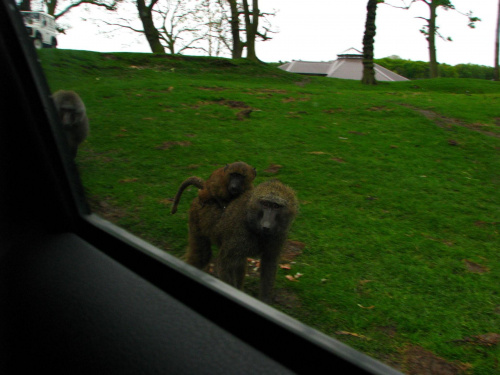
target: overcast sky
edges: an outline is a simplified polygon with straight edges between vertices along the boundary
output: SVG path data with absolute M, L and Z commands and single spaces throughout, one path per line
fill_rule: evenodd
M 257 43 L 257 54 L 260 59 L 267 62 L 299 60 L 310 61 L 327 61 L 336 59 L 336 55 L 351 47 L 362 51 L 362 42 L 366 17 L 366 0 L 262 0 L 258 3 L 262 11 L 278 10 L 277 15 L 272 20 L 273 26 L 279 31 L 272 40 Z M 464 13 L 472 10 L 474 16 L 481 18 L 474 29 L 468 28 L 468 18 L 455 11 L 438 11 L 437 23 L 443 36 L 453 38 L 452 43 L 437 39 L 437 61 L 452 65 L 467 63 L 494 66 L 494 47 L 498 8 L 498 0 L 453 0 L 456 9 Z M 425 21 L 416 17 L 428 17 L 429 9 L 424 3 L 416 2 L 409 11 L 398 9 L 385 5 L 379 5 L 376 18 L 377 32 L 375 39 L 375 58 L 397 55 L 404 59 L 428 61 L 428 43 L 419 31 Z M 123 31 L 117 32 L 113 36 L 103 33 L 104 29 L 89 21 L 83 22 L 79 20 L 90 15 L 82 9 L 74 9 L 69 16 L 60 20 L 67 24 L 72 24 L 72 28 L 66 34 L 59 37 L 59 47 L 66 49 L 78 49 L 105 52 L 151 52 L 144 36 L 129 34 Z M 403 4 L 402 0 L 387 0 L 394 4 Z M 93 10 L 92 17 L 100 11 Z

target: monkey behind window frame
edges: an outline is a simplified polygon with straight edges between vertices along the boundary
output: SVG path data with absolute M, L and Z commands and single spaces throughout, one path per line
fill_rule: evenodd
M 278 180 L 273 179 L 260 184 L 253 189 L 244 193 L 230 203 L 220 216 L 212 236 L 212 240 L 219 248 L 219 253 L 215 262 L 215 274 L 222 280 L 238 289 L 242 289 L 246 271 L 248 257 L 257 257 L 261 258 L 260 275 L 260 288 L 259 297 L 263 302 L 272 303 L 274 286 L 279 257 L 289 232 L 290 227 L 297 214 L 299 206 L 295 191 Z M 199 259 L 203 259 L 203 254 L 197 254 Z
M 78 94 L 73 91 L 59 90 L 52 95 L 67 142 L 70 154 L 72 158 L 75 158 L 77 153 L 78 147 L 86 138 L 89 130 L 89 124 L 84 103 Z
M 173 214 L 177 211 L 177 207 L 183 192 L 188 186 L 193 185 L 200 189 L 198 193 L 199 203 L 203 205 L 213 200 L 223 209 L 225 208 L 230 201 L 238 196 L 245 191 L 252 188 L 252 183 L 256 176 L 256 169 L 243 162 L 234 162 L 214 171 L 206 181 L 198 177 L 194 176 L 188 178 L 181 184 L 175 197 L 171 212 Z

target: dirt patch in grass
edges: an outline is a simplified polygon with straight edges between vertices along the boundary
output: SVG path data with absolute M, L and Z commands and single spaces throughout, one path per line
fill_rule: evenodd
M 396 327 L 392 325 L 387 325 L 389 326 L 382 326 L 378 327 L 379 330 L 387 336 L 391 338 L 393 338 L 395 337 L 397 333 L 397 329 Z
M 331 160 L 333 160 L 339 163 L 344 163 L 347 162 L 343 159 L 339 157 L 332 157 Z
M 423 115 L 427 118 L 431 120 L 438 126 L 445 129 L 451 129 L 455 126 L 465 127 L 466 128 L 480 133 L 486 135 L 498 138 L 500 138 L 500 134 L 482 129 L 488 126 L 480 123 L 470 124 L 462 120 L 457 119 L 444 116 L 437 113 L 433 111 L 419 108 L 408 105 L 404 105 Z
M 246 120 L 244 119 L 250 118 L 250 115 L 253 111 L 253 109 L 244 109 L 236 114 L 237 119 L 241 121 Z
M 310 100 L 310 98 L 308 97 L 302 97 L 298 98 L 294 97 L 287 97 L 289 98 L 284 98 L 282 101 L 282 103 L 300 102 L 306 102 Z
M 405 373 L 411 375 L 456 375 L 465 374 L 470 367 L 470 365 L 458 362 L 449 362 L 444 359 L 437 356 L 429 351 L 417 346 L 410 346 L 404 351 L 402 368 Z
M 465 265 L 467 270 L 472 273 L 484 273 L 489 272 L 489 268 L 485 266 L 479 264 L 467 259 L 464 259 L 463 261 Z
M 145 89 L 145 91 L 157 93 L 168 93 L 173 91 L 174 89 L 175 88 L 171 86 L 165 89 L 153 89 L 149 88 Z
M 494 226 L 498 224 L 497 222 L 486 222 L 479 220 L 478 220 L 474 222 L 474 226 L 475 225 L 478 227 L 482 227 L 490 225 Z
M 297 256 L 301 254 L 306 245 L 305 243 L 298 241 L 291 240 L 287 240 L 284 247 L 283 251 L 281 255 L 281 260 L 285 262 L 287 262 L 291 261 Z
M 263 93 L 270 94 L 268 93 L 275 94 L 273 93 L 282 94 L 286 94 L 287 92 L 287 90 L 281 89 L 256 89 L 258 90 L 253 90 L 253 92 L 258 93 Z
M 240 101 L 230 100 L 222 100 L 217 102 L 218 104 L 227 106 L 231 108 L 252 108 L 244 102 Z
M 456 340 L 453 342 L 483 346 L 495 346 L 499 344 L 500 342 L 500 334 L 499 334 L 491 332 L 484 334 L 471 336 L 469 337 L 465 337 L 464 339 Z
M 339 113 L 343 113 L 344 111 L 344 109 L 340 108 L 332 108 L 330 109 L 326 109 L 321 112 L 331 114 Z
M 208 91 L 223 91 L 227 90 L 227 88 L 221 87 L 198 87 L 199 90 Z
M 208 101 L 200 101 L 190 107 L 196 109 L 197 109 L 203 106 L 205 106 L 217 104 L 222 106 L 226 106 L 230 108 L 243 109 L 254 109 L 243 101 L 230 100 L 224 99 L 218 99 L 220 100 Z
M 286 309 L 296 309 L 301 307 L 302 305 L 299 299 L 296 294 L 289 290 L 285 289 L 277 289 L 275 292 L 275 300 L 274 298 L 275 303 L 285 308 Z
M 95 196 L 88 197 L 88 202 L 92 211 L 94 213 L 111 222 L 116 223 L 118 220 L 127 216 L 127 212 L 123 209 L 112 205 L 107 198 L 101 199 Z
M 373 112 L 380 111 L 392 111 L 392 109 L 388 108 L 385 106 L 374 106 L 366 109 L 369 111 L 375 111 Z
M 279 172 L 282 167 L 282 165 L 274 164 L 270 164 L 267 169 L 264 170 L 264 172 L 272 174 L 275 174 Z
M 177 145 L 183 147 L 191 146 L 193 144 L 189 141 L 168 141 L 166 142 L 165 142 L 161 145 L 155 147 L 156 149 L 165 150 L 172 148 L 172 147 Z

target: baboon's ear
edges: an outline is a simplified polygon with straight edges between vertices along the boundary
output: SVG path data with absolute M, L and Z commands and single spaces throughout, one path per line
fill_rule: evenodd
M 229 165 L 230 164 L 226 164 L 224 168 L 224 171 L 226 171 Z
M 255 167 L 253 168 L 254 174 L 254 176 L 257 176 L 257 172 Z

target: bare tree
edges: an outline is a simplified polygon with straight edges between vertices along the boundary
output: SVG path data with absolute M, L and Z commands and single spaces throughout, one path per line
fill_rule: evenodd
M 276 13 L 264 13 L 259 10 L 258 0 L 252 0 L 251 6 L 247 0 L 182 0 L 119 0 L 128 6 L 134 5 L 137 9 L 143 27 L 137 26 L 137 19 L 121 17 L 114 21 L 100 20 L 105 24 L 124 28 L 145 35 L 151 49 L 155 53 L 181 53 L 189 49 L 195 49 L 206 52 L 209 56 L 220 56 L 227 51 L 231 52 L 232 58 L 242 58 L 243 48 L 247 48 L 247 58 L 258 61 L 255 49 L 256 39 L 267 40 L 272 38 L 268 35 L 274 32 L 268 19 Z M 242 41 L 242 36 L 246 36 L 246 40 Z
M 201 0 L 200 11 L 197 16 L 198 22 L 201 27 L 200 35 L 203 35 L 203 44 L 199 48 L 206 52 L 210 56 L 220 56 L 227 52 L 232 52 L 230 29 L 230 20 L 228 17 L 228 4 L 226 0 Z
M 419 32 L 425 35 L 429 46 L 430 78 L 434 78 L 439 76 L 436 52 L 436 35 L 444 40 L 452 41 L 451 37 L 446 38 L 439 33 L 439 28 L 436 24 L 437 13 L 437 9 L 441 7 L 446 10 L 453 10 L 457 11 L 455 7 L 450 0 L 412 0 L 407 8 L 409 8 L 413 3 L 422 2 L 426 4 L 429 8 L 429 18 L 421 17 L 417 17 L 426 21 L 426 23 Z M 477 17 L 472 16 L 472 11 L 466 13 L 458 12 L 468 17 L 469 21 L 468 26 L 471 28 L 475 28 L 475 23 L 481 20 Z
M 43 0 L 47 10 L 47 13 L 53 16 L 56 20 L 65 15 L 69 12 L 74 8 L 84 4 L 99 6 L 111 11 L 115 11 L 120 0 L 102 0 L 104 1 L 96 0 L 69 0 L 71 1 L 63 0 Z
M 246 58 L 255 61 L 260 61 L 257 56 L 255 46 L 256 38 L 258 37 L 264 41 L 272 39 L 268 34 L 273 32 L 267 18 L 269 16 L 274 16 L 276 13 L 264 13 L 259 10 L 258 0 L 252 0 L 252 8 L 250 9 L 248 4 L 248 0 L 243 0 L 243 14 L 245 22 L 246 42 L 247 54 Z M 262 19 L 268 24 L 262 25 L 259 30 L 259 20 Z
M 495 39 L 495 55 L 494 76 L 494 80 L 499 82 L 500 78 L 500 70 L 499 66 L 500 50 L 500 0 L 499 0 L 498 4 L 497 23 Z
M 160 38 L 168 50 L 171 54 L 180 53 L 189 49 L 203 49 L 195 45 L 199 41 L 204 40 L 207 30 L 203 30 L 205 25 L 201 19 L 200 12 L 202 8 L 199 7 L 196 1 L 176 0 L 164 0 L 156 6 L 153 10 L 156 14 L 159 25 L 158 29 L 160 33 Z
M 227 0 L 230 6 L 230 21 L 232 41 L 232 48 L 231 50 L 233 58 L 242 58 L 243 48 L 247 47 L 247 58 L 252 60 L 259 61 L 256 53 L 255 44 L 257 37 L 264 41 L 272 38 L 268 35 L 274 32 L 268 18 L 275 15 L 275 12 L 269 13 L 260 12 L 258 0 L 252 0 L 251 8 L 247 0 L 243 0 L 240 2 L 237 0 Z M 243 31 L 247 39 L 244 42 L 241 37 Z M 243 19 L 240 19 L 241 15 Z
M 165 54 L 166 50 L 172 54 L 180 53 L 188 49 L 204 49 L 196 44 L 205 38 L 207 32 L 206 27 L 201 21 L 200 10 L 200 0 L 148 0 L 134 0 L 127 5 L 132 5 L 137 8 L 142 28 L 137 24 L 137 18 L 127 18 L 121 17 L 112 22 L 104 20 L 99 20 L 108 25 L 127 29 L 145 36 L 153 53 Z

